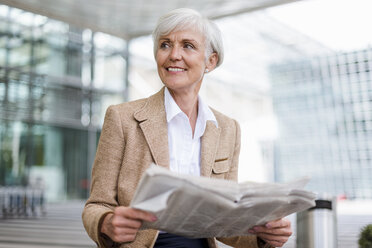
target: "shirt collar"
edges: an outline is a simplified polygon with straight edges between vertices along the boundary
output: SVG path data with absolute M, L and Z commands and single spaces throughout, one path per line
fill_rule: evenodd
M 213 113 L 209 107 L 203 101 L 199 95 L 198 97 L 198 110 L 197 125 L 199 124 L 203 130 L 202 133 L 204 133 L 205 127 L 207 121 L 211 121 L 216 125 L 214 126 L 218 127 L 218 124 L 216 119 Z M 182 112 L 182 111 L 174 100 L 169 91 L 165 86 L 164 97 L 164 99 L 166 115 L 167 121 L 168 123 L 177 115 Z
M 164 100 L 166 115 L 167 121 L 168 123 L 177 115 L 182 112 L 182 111 L 176 103 L 170 93 L 168 89 L 165 86 L 164 95 Z

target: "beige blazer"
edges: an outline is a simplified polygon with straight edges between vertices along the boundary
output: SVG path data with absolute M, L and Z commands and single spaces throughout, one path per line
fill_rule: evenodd
M 112 212 L 115 207 L 120 205 L 125 206 L 129 205 L 141 176 L 152 162 L 169 169 L 169 156 L 166 115 L 164 104 L 164 88 L 148 98 L 109 107 L 106 114 L 97 150 L 92 172 L 92 180 L 90 196 L 86 203 L 82 216 L 85 229 L 90 237 L 96 242 L 99 247 L 127 247 L 136 248 L 153 247 L 158 234 L 158 230 L 146 230 L 138 232 L 135 241 L 121 244 L 116 244 L 100 233 L 101 224 L 104 218 L 108 213 Z M 237 180 L 238 160 L 240 149 L 240 129 L 238 123 L 218 112 L 213 110 L 218 123 L 218 129 L 212 122 L 208 121 L 201 143 L 201 175 L 206 177 L 221 178 L 231 180 Z M 258 247 L 255 235 L 246 237 L 224 238 L 218 239 L 235 247 Z M 210 248 L 217 248 L 215 239 L 208 239 Z

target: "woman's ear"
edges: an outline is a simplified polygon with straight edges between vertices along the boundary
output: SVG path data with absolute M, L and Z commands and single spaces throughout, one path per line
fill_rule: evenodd
M 217 53 L 213 52 L 209 57 L 207 61 L 206 68 L 208 71 L 209 72 L 210 72 L 215 69 L 218 61 L 218 57 Z

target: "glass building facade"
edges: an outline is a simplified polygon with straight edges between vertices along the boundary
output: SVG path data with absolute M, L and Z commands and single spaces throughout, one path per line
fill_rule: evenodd
M 124 40 L 100 33 L 94 33 L 90 30 L 77 28 L 61 22 L 6 6 L 0 4 L 0 186 L 24 186 L 42 182 L 46 190 L 46 196 L 49 201 L 84 198 L 88 196 L 91 168 L 105 111 L 108 105 L 124 101 L 126 90 L 126 68 L 127 44 Z
M 310 189 L 320 193 L 327 193 L 334 196 L 340 196 L 352 199 L 357 198 L 372 199 L 372 56 L 372 47 L 364 50 L 321 57 L 290 63 L 272 66 L 271 71 L 272 90 L 274 110 L 277 117 L 280 136 L 276 141 L 274 150 L 275 176 L 277 181 L 286 181 L 302 176 L 311 176 Z

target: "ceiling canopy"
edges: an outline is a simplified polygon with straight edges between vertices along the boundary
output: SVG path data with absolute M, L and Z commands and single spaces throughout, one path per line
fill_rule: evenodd
M 247 12 L 296 1 L 299 0 L 188 0 L 184 1 L 172 0 L 0 0 L 0 3 L 27 11 L 42 15 L 71 24 L 81 28 L 88 28 L 92 30 L 107 33 L 127 40 L 144 35 L 150 34 L 160 16 L 170 10 L 183 7 L 193 8 L 209 18 L 215 19 Z

